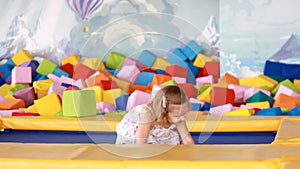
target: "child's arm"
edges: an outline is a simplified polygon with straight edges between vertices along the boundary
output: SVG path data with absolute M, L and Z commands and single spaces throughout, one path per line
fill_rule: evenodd
M 139 123 L 136 135 L 136 143 L 139 144 L 147 144 L 147 140 L 151 129 L 152 127 L 152 123 Z
M 185 120 L 182 120 L 176 123 L 177 129 L 182 139 L 184 145 L 185 144 L 194 144 L 194 141 L 187 127 L 186 122 Z

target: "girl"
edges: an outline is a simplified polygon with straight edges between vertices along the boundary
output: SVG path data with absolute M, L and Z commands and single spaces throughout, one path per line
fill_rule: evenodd
M 117 134 L 116 144 L 147 144 L 145 143 L 154 144 L 195 144 L 190 134 L 186 125 L 185 117 L 190 107 L 188 98 L 184 91 L 180 87 L 171 85 L 173 86 L 166 86 L 159 90 L 151 101 L 147 104 L 140 105 L 135 107 L 126 114 L 116 128 Z

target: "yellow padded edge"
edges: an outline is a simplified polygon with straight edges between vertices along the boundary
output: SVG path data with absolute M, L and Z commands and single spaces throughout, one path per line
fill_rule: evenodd
M 91 131 L 114 132 L 116 127 L 116 126 L 122 118 L 122 116 L 114 115 L 116 116 L 107 116 L 87 117 L 79 118 L 47 117 L 43 116 L 31 117 L 4 117 L 1 119 L 3 128 L 7 129 L 24 130 L 52 130 L 75 131 Z M 208 132 L 244 132 L 248 131 L 252 132 L 265 131 L 277 131 L 280 125 L 281 121 L 281 117 L 225 117 L 213 118 L 209 116 L 201 116 L 199 117 L 188 117 L 187 123 L 188 127 L 191 132 L 201 132 L 199 131 Z

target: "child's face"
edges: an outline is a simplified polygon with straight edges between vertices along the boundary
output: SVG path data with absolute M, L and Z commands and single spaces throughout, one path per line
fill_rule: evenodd
M 185 116 L 186 114 L 189 110 L 187 104 L 178 105 L 176 104 L 169 104 L 168 107 L 168 112 L 167 116 L 169 124 L 170 123 L 176 123 L 180 121 L 185 119 Z

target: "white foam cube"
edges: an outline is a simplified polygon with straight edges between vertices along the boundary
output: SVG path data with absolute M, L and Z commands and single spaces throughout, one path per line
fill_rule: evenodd
M 96 103 L 96 105 L 97 110 L 98 110 L 102 112 L 107 112 L 105 113 L 110 112 L 115 112 L 116 110 L 116 105 L 108 102 L 100 102 Z
M 286 95 L 298 98 L 300 98 L 300 94 L 299 94 L 287 87 L 283 85 L 280 85 L 277 92 L 276 93 L 274 97 L 275 100 L 280 94 L 286 94 Z
M 122 66 L 121 70 L 118 72 L 116 76 L 120 79 L 124 80 L 128 82 L 132 82 L 131 83 L 135 82 L 136 79 L 140 72 L 140 71 L 136 65 L 124 65 L 126 66 Z
M 229 112 L 236 109 L 236 108 L 229 103 L 224 105 L 223 105 L 210 108 L 209 112 L 211 115 L 215 115 L 222 116 L 224 113 Z
M 201 86 L 206 83 L 213 84 L 214 83 L 214 79 L 213 75 L 207 75 L 209 76 L 200 77 L 196 78 L 196 84 L 197 86 Z

